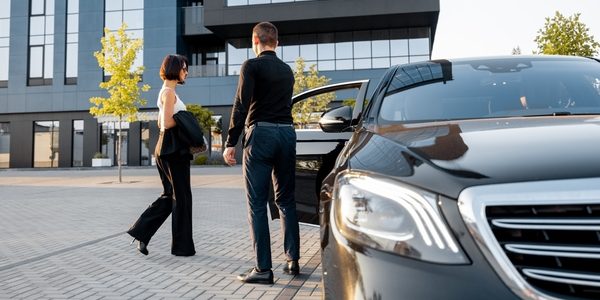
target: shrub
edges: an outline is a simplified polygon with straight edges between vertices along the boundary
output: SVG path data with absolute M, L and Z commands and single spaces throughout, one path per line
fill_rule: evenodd
M 208 159 L 208 157 L 204 155 L 199 155 L 193 160 L 193 164 L 196 165 L 205 165 L 207 163 Z
M 225 162 L 222 155 L 219 152 L 218 155 L 214 155 L 208 160 L 207 164 L 212 165 L 225 165 Z
M 100 152 L 96 152 L 93 157 L 94 158 L 107 158 L 109 157 L 105 154 Z

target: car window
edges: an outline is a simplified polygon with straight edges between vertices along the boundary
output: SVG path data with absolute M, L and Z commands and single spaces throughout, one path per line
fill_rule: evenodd
M 321 129 L 318 123 L 323 113 L 330 109 L 342 106 L 349 106 L 354 109 L 357 94 L 360 88 L 356 87 L 351 88 L 345 88 L 330 92 L 319 94 L 299 101 L 293 104 L 292 113 L 294 120 L 294 125 L 296 129 Z
M 450 66 L 448 62 L 419 67 L 412 66 L 408 71 L 400 67 L 392 80 L 379 110 L 379 117 L 381 121 L 405 122 L 517 116 L 538 115 L 557 113 L 571 113 L 575 114 L 600 113 L 600 64 L 586 61 L 566 60 L 516 60 L 486 60 L 474 62 L 455 63 Z
M 310 97 L 293 104 L 292 112 L 295 128 L 300 129 L 318 129 L 319 127 L 318 122 L 322 113 L 326 111 L 331 104 L 336 98 L 336 92 L 329 92 Z

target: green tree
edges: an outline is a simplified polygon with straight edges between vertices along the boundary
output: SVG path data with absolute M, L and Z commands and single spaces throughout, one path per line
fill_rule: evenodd
M 347 106 L 354 107 L 355 103 L 356 103 L 356 99 L 352 98 L 350 98 L 343 100 L 342 103 L 343 106 Z
M 119 121 L 117 149 L 118 173 L 118 177 L 120 184 L 122 181 L 122 172 L 121 147 L 122 143 L 121 124 L 124 121 L 132 122 L 136 120 L 136 115 L 138 111 L 138 105 L 145 105 L 147 100 L 140 98 L 140 92 L 149 90 L 150 86 L 146 84 L 139 86 L 144 69 L 143 66 L 132 67 L 138 53 L 143 48 L 143 40 L 129 37 L 125 30 L 127 27 L 124 22 L 121 27 L 115 32 L 111 32 L 108 28 L 104 28 L 104 37 L 101 38 L 102 49 L 93 53 L 96 58 L 99 66 L 104 70 L 105 74 L 110 76 L 109 81 L 104 81 L 99 84 L 100 88 L 105 89 L 108 93 L 109 97 L 92 97 L 88 100 L 93 104 L 88 111 L 95 116 L 111 116 L 116 117 Z
M 584 56 L 591 57 L 595 56 L 598 52 L 600 45 L 589 32 L 588 27 L 579 20 L 580 12 L 568 18 L 562 15 L 560 12 L 556 11 L 554 18 L 547 17 L 544 27 L 538 31 L 538 35 L 534 40 L 537 44 L 538 49 L 537 53 L 543 54 Z
M 212 117 L 213 113 L 209 109 L 205 108 L 200 105 L 196 104 L 187 104 L 185 109 L 195 116 L 203 130 L 203 134 L 207 139 L 209 145 L 205 145 L 208 147 L 209 154 L 210 156 L 210 142 L 212 144 L 210 131 L 212 126 L 216 125 L 216 123 Z
M 212 126 L 216 125 L 216 123 L 212 117 L 213 113 L 209 109 L 205 108 L 200 105 L 196 104 L 187 104 L 185 109 L 195 116 L 203 130 L 205 134 L 209 134 Z
M 518 46 L 514 48 L 513 48 L 511 52 L 512 55 L 520 55 L 522 54 L 521 50 L 519 46 Z
M 293 106 L 292 113 L 295 123 L 301 128 L 306 128 L 306 125 L 310 123 L 312 114 L 316 112 L 321 112 L 325 110 L 330 102 L 335 99 L 335 93 L 332 92 L 309 98 Z M 319 74 L 315 64 L 311 65 L 308 70 L 308 72 L 305 72 L 305 63 L 303 58 L 299 57 L 296 61 L 294 74 L 295 80 L 294 89 L 293 91 L 295 95 L 307 90 L 326 85 L 331 80 L 324 76 L 319 76 Z

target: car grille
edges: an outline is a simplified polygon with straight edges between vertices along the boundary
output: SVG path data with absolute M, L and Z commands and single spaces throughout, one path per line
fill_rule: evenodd
M 522 277 L 533 287 L 540 290 L 549 295 L 562 298 L 568 297 L 600 299 L 600 204 L 562 205 L 515 205 L 489 206 L 485 207 L 485 215 L 495 238 L 510 261 Z

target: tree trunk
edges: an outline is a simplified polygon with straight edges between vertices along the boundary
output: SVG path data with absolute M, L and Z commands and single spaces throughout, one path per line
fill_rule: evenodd
M 209 126 L 208 134 L 207 143 L 206 148 L 207 146 L 207 152 L 209 160 L 212 156 L 212 132 Z
M 121 160 L 121 156 L 122 134 L 121 129 L 122 131 L 122 118 L 120 115 L 119 120 L 118 140 L 117 150 L 117 154 L 118 172 L 118 182 L 122 184 L 122 170 L 121 166 L 122 166 Z

